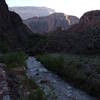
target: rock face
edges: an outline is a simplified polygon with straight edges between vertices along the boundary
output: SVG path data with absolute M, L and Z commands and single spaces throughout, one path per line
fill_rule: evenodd
M 86 13 L 81 17 L 80 22 L 81 23 L 87 24 L 90 25 L 94 25 L 98 23 L 100 23 L 100 10 L 95 10 L 97 11 L 91 11 Z
M 14 49 L 22 46 L 25 42 L 25 40 L 27 37 L 31 32 L 22 22 L 21 17 L 20 19 L 19 15 L 14 12 L 12 12 L 8 10 L 8 6 L 6 4 L 5 0 L 0 0 L 0 46 L 2 43 L 2 46 L 4 42 L 10 46 L 8 47 L 14 48 Z M 1 45 L 0 48 L 1 50 Z
M 24 22 L 33 32 L 38 33 L 45 33 L 55 31 L 59 28 L 61 28 L 63 30 L 67 30 L 70 26 L 79 22 L 79 19 L 77 17 L 73 16 L 69 16 L 62 13 L 55 13 L 48 16 L 42 17 L 36 17 L 30 18 L 26 20 L 24 20 Z
M 100 24 L 100 10 L 93 10 L 95 11 L 90 11 L 85 13 L 80 19 L 79 23 L 75 25 L 74 25 L 67 31 L 76 32 L 81 32 L 87 30 L 89 28 L 96 28 L 94 27 L 99 28 Z
M 94 11 L 86 12 L 80 19 L 79 23 L 75 25 L 74 25 L 66 32 L 71 34 L 70 35 L 72 38 L 73 36 L 73 41 L 71 41 L 71 45 L 72 44 L 74 45 L 71 47 L 75 47 L 74 50 L 76 49 L 76 51 L 81 52 L 96 53 L 98 53 L 100 50 L 100 10 L 96 10 Z
M 21 16 L 22 19 L 26 19 L 31 18 L 34 16 L 35 17 L 36 16 L 40 17 L 41 16 L 47 16 L 53 13 L 54 13 L 56 12 L 52 9 L 44 7 L 31 7 L 25 6 L 27 7 L 11 7 L 8 9 L 17 13 Z
M 0 30 L 1 32 L 2 28 L 4 29 L 5 27 L 5 29 L 10 26 L 8 24 L 9 22 L 9 17 L 8 8 L 4 0 L 0 0 Z M 4 23 L 6 19 L 6 21 L 8 22 Z M 7 23 L 7 24 L 6 25 L 6 23 Z
M 80 19 L 79 23 L 76 24 L 71 26 L 68 30 L 64 32 L 65 31 L 61 32 L 62 31 L 58 32 L 53 33 L 55 34 L 49 34 L 52 35 L 53 39 L 49 42 L 49 50 L 55 49 L 53 50 L 60 52 L 58 51 L 75 53 L 89 54 L 93 54 L 100 53 L 100 11 L 98 10 L 99 11 L 95 10 L 97 11 L 91 11 L 84 14 Z M 53 44 L 50 43 L 54 42 L 53 43 Z

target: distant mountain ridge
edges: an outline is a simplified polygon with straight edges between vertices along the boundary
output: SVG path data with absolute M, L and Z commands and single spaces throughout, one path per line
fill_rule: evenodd
M 33 32 L 38 33 L 42 33 L 42 34 L 50 32 L 55 31 L 59 28 L 62 30 L 67 30 L 70 26 L 79 22 L 79 18 L 78 18 L 75 16 L 65 15 L 67 14 L 61 13 L 54 13 L 48 16 L 42 17 L 34 17 L 27 19 L 23 21 L 25 25 L 26 24 Z
M 39 17 L 43 16 L 47 16 L 53 13 L 55 13 L 55 10 L 51 9 L 52 8 L 42 7 L 38 7 L 30 6 L 26 6 L 24 7 L 10 7 L 9 10 L 13 11 L 19 14 L 22 19 L 26 19 L 37 16 Z

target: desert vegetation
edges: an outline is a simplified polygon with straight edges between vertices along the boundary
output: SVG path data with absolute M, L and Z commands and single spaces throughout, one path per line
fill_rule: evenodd
M 2 62 L 6 64 L 7 66 L 7 68 L 11 68 L 22 67 L 25 65 L 25 61 L 27 57 L 27 55 L 23 52 L 10 52 L 12 53 L 7 53 L 2 56 Z

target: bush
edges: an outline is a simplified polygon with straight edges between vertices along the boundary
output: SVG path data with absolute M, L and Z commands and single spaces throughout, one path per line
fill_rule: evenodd
M 46 100 L 45 94 L 44 93 L 42 89 L 40 89 L 40 87 L 36 84 L 34 80 L 30 79 L 29 80 L 27 76 L 24 76 L 24 79 L 20 81 L 20 85 L 22 86 L 21 90 L 22 96 L 21 95 L 21 100 Z M 28 94 L 25 95 L 24 92 L 27 91 L 28 91 Z
M 34 54 L 34 55 L 39 53 L 41 53 L 39 54 L 44 53 L 45 47 L 46 44 L 48 40 L 47 37 L 39 34 L 33 34 L 35 35 L 30 35 L 28 39 L 26 47 L 27 47 L 27 51 L 30 53 Z
M 25 53 L 23 52 L 12 52 L 14 53 L 10 53 L 4 54 L 3 58 L 3 62 L 7 65 L 7 68 L 11 68 L 20 67 L 24 66 L 26 57 L 27 57 Z
M 41 55 L 43 56 L 39 55 L 38 54 L 37 59 L 39 59 L 45 66 L 46 67 L 51 70 L 58 71 L 60 67 L 61 69 L 64 65 L 64 61 L 63 57 L 59 56 L 60 57 L 53 57 L 50 55 Z

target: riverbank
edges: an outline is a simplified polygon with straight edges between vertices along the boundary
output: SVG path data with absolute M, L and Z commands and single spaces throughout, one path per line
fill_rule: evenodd
M 35 80 L 35 81 L 44 91 L 46 95 L 47 97 L 48 95 L 48 100 L 96 100 L 96 99 L 88 95 L 84 92 L 71 86 L 60 78 L 59 76 L 54 74 L 46 69 L 40 62 L 36 60 L 37 59 L 33 57 L 29 57 L 26 62 L 27 62 L 27 73 L 28 77 L 29 77 Z

